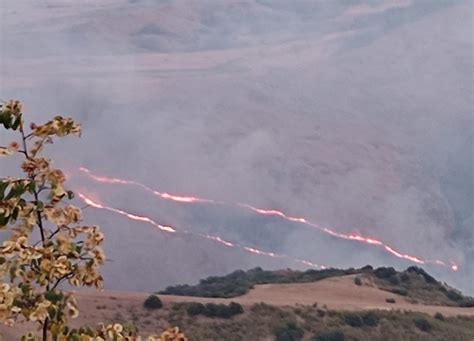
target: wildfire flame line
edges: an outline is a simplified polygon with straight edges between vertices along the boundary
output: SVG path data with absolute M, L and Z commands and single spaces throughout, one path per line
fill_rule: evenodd
M 78 192 L 79 197 L 88 205 L 94 208 L 106 210 L 123 216 L 129 219 L 149 224 L 157 228 L 163 232 L 170 233 L 177 233 L 188 234 L 210 240 L 221 244 L 227 247 L 238 248 L 248 253 L 275 258 L 286 258 L 292 261 L 309 266 L 323 269 L 327 267 L 316 264 L 307 260 L 298 259 L 284 254 L 278 254 L 261 250 L 253 247 L 245 246 L 225 240 L 218 236 L 211 235 L 200 233 L 194 233 L 190 231 L 182 230 L 184 231 L 178 231 L 174 228 L 170 226 L 160 224 L 148 217 L 136 215 L 119 209 L 101 204 L 93 200 L 82 193 Z
M 84 167 L 80 167 L 79 170 L 84 173 L 86 173 L 89 177 L 98 182 L 111 184 L 132 185 L 137 186 L 163 199 L 183 203 L 218 203 L 213 200 L 194 197 L 173 195 L 165 192 L 161 192 L 154 190 L 147 186 L 141 183 L 135 181 L 119 179 L 120 178 L 112 178 L 101 176 L 94 175 L 90 170 Z
M 162 225 L 157 223 L 151 219 L 147 217 L 131 214 L 122 210 L 100 204 L 94 201 L 83 194 L 79 192 L 78 194 L 81 199 L 88 205 L 95 208 L 107 210 L 124 216 L 130 219 L 147 223 L 151 224 L 159 229 L 164 232 L 173 233 L 177 232 L 175 229 L 169 226 Z
M 320 231 L 339 239 L 355 241 L 380 248 L 390 255 L 418 264 L 432 264 L 445 267 L 449 267 L 454 271 L 458 271 L 458 266 L 452 261 L 450 267 L 447 263 L 440 260 L 432 260 L 426 259 L 413 255 L 405 254 L 377 239 L 366 237 L 356 234 L 346 234 L 337 232 L 327 227 L 322 227 L 301 217 L 293 217 L 286 214 L 284 212 L 272 209 L 266 209 L 258 208 L 248 204 L 242 203 L 234 204 L 230 204 L 219 201 L 191 196 L 180 196 L 154 190 L 144 184 L 134 181 L 95 175 L 88 169 L 82 166 L 78 170 L 97 182 L 110 184 L 131 185 L 139 187 L 165 200 L 169 200 L 180 203 L 201 203 L 222 204 L 240 207 L 252 211 L 261 215 L 278 217 L 287 221 L 297 223 Z

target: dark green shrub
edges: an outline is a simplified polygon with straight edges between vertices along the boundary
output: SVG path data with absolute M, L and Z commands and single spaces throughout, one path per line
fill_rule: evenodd
M 474 307 L 474 298 L 470 297 L 466 298 L 464 298 L 459 304 L 460 307 L 469 308 L 470 308 Z
M 232 317 L 232 315 L 229 307 L 223 304 L 217 304 L 215 310 L 215 317 L 223 318 L 227 319 L 231 317 Z
M 203 315 L 204 315 L 208 317 L 215 317 L 217 313 L 217 305 L 213 303 L 209 303 L 205 305 L 205 310 L 204 308 Z
M 390 284 L 394 285 L 398 285 L 400 282 L 400 281 L 397 275 L 394 275 L 390 277 L 389 276 L 388 280 Z
M 436 279 L 434 278 L 423 270 L 423 269 L 416 266 L 411 266 L 405 271 L 409 272 L 413 272 L 418 274 L 419 275 L 423 276 L 426 282 L 433 284 L 437 283 Z
M 209 303 L 202 307 L 198 306 L 194 307 L 192 312 L 197 314 L 197 310 L 201 312 L 199 313 L 207 317 L 232 318 L 232 316 L 243 313 L 243 309 L 241 305 L 237 303 L 231 302 L 229 305 Z
M 400 276 L 401 281 L 406 282 L 408 282 L 410 278 L 409 279 L 409 275 L 405 272 L 403 272 Z
M 363 321 L 360 315 L 356 313 L 345 313 L 343 317 L 346 324 L 347 324 L 353 327 L 360 327 L 363 325 Z
M 359 286 L 363 285 L 362 284 L 362 282 L 360 278 L 360 277 L 355 277 L 354 279 L 354 283 Z
M 381 279 L 387 279 L 392 276 L 396 275 L 397 272 L 396 271 L 393 267 L 380 267 L 374 270 L 374 272 L 375 276 Z
M 325 310 L 321 309 L 317 309 L 317 313 L 319 317 L 324 317 L 326 314 Z
M 232 316 L 235 315 L 240 314 L 244 312 L 243 308 L 239 303 L 231 302 L 228 307 L 230 312 Z
M 389 290 L 391 292 L 395 294 L 397 294 L 403 296 L 407 296 L 408 292 L 405 288 L 397 287 L 395 288 L 393 288 Z
M 313 336 L 312 341 L 345 341 L 345 338 L 344 333 L 338 330 L 334 330 L 330 331 L 326 331 L 320 332 L 317 334 Z
M 162 301 L 160 299 L 157 295 L 151 295 L 145 300 L 144 305 L 144 307 L 148 309 L 154 310 L 155 309 L 159 309 L 163 307 Z
M 422 331 L 427 332 L 429 332 L 432 328 L 432 326 L 429 321 L 422 317 L 418 317 L 414 319 L 414 323 L 416 327 Z
M 434 318 L 439 320 L 444 321 L 445 319 L 444 315 L 438 312 L 434 315 Z
M 205 310 L 205 306 L 201 303 L 191 303 L 187 306 L 186 310 L 188 314 L 188 315 L 193 316 L 201 314 L 203 314 Z
M 377 326 L 379 322 L 380 318 L 379 317 L 375 312 L 371 311 L 367 312 L 362 315 L 362 318 L 364 325 L 371 327 Z
M 457 302 L 461 301 L 463 298 L 463 296 L 461 294 L 454 290 L 449 290 L 444 294 L 451 300 Z
M 261 302 L 260 303 L 256 303 L 251 306 L 250 311 L 256 314 L 263 315 L 267 315 L 272 314 L 278 311 L 278 310 L 279 309 L 274 306 Z
M 276 329 L 275 333 L 276 341 L 301 341 L 304 335 L 304 330 L 296 325 L 295 323 L 290 322 Z

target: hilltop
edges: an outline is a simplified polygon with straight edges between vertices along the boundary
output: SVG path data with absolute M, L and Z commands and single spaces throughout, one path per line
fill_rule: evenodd
M 180 285 L 168 287 L 158 294 L 203 297 L 209 297 L 232 298 L 248 294 L 256 285 L 273 284 L 311 283 L 320 281 L 324 279 L 351 275 L 354 279 L 354 284 L 358 286 L 366 286 L 393 293 L 404 297 L 409 302 L 436 305 L 467 307 L 474 307 L 474 298 L 465 296 L 457 290 L 437 280 L 421 268 L 412 266 L 401 272 L 396 271 L 393 267 L 382 267 L 375 269 L 368 265 L 359 269 L 350 268 L 346 270 L 332 269 L 297 271 L 291 269 L 272 271 L 266 271 L 260 268 L 255 268 L 247 271 L 239 270 L 222 277 L 214 276 L 202 280 L 196 285 Z

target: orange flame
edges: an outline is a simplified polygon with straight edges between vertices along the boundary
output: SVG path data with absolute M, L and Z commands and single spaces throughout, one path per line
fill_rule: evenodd
M 259 208 L 243 203 L 238 203 L 233 205 L 247 209 L 259 214 L 269 216 L 276 216 L 288 221 L 297 223 L 317 229 L 336 238 L 355 241 L 382 248 L 382 250 L 395 257 L 419 264 L 424 264 L 428 263 L 447 267 L 446 263 L 440 260 L 427 260 L 414 255 L 405 254 L 396 250 L 392 247 L 377 239 L 366 237 L 356 234 L 346 234 L 337 232 L 332 229 L 326 227 L 322 227 L 301 217 L 292 217 L 281 211 L 273 209 L 265 209 Z M 190 196 L 181 196 L 164 193 L 154 190 L 145 185 L 135 181 L 120 179 L 94 175 L 88 168 L 80 167 L 79 170 L 84 173 L 97 182 L 113 184 L 132 185 L 137 186 L 163 199 L 183 203 L 202 203 L 225 204 L 214 200 Z M 453 265 L 449 267 L 454 271 L 458 271 L 458 265 L 452 262 Z M 247 251 L 256 253 L 250 247 Z
M 102 205 L 93 201 L 93 200 L 87 197 L 83 193 L 78 193 L 79 197 L 87 204 L 95 208 L 104 209 L 127 217 L 130 219 L 137 221 L 148 223 L 156 227 L 165 232 L 174 233 L 177 231 L 172 227 L 159 224 L 147 217 L 140 216 L 128 213 L 124 211 L 114 208 Z
M 145 185 L 135 181 L 119 179 L 120 178 L 112 178 L 101 176 L 97 176 L 93 174 L 90 170 L 84 167 L 80 167 L 79 170 L 84 173 L 86 173 L 89 177 L 98 182 L 112 184 L 135 185 L 163 199 L 183 203 L 215 203 L 215 201 L 196 197 L 188 196 L 182 196 L 174 195 L 164 192 L 160 192 L 152 189 Z
M 238 248 L 250 253 L 275 258 L 286 258 L 299 263 L 313 267 L 326 268 L 325 266 L 321 266 L 306 260 L 297 259 L 286 255 L 278 254 L 271 252 L 263 251 L 253 247 L 244 246 L 227 241 L 218 236 L 189 232 L 191 231 L 182 231 L 181 233 L 189 234 L 211 240 L 219 243 L 227 247 Z M 129 213 L 119 209 L 103 205 L 93 200 L 82 193 L 77 193 L 81 199 L 88 205 L 95 208 L 107 210 L 111 212 L 119 214 L 135 221 L 144 222 L 152 225 L 160 229 L 161 231 L 171 233 L 179 233 L 176 229 L 172 227 L 159 224 L 150 218 Z
M 240 203 L 239 206 L 246 208 L 263 215 L 277 216 L 288 221 L 300 223 L 317 229 L 337 238 L 362 242 L 370 245 L 381 246 L 386 252 L 399 258 L 420 264 L 431 263 L 441 265 L 445 265 L 444 262 L 437 260 L 433 261 L 429 260 L 424 260 L 416 256 L 401 253 L 379 240 L 354 234 L 347 234 L 339 233 L 326 227 L 321 227 L 314 223 L 309 222 L 305 218 L 297 217 L 291 217 L 280 211 L 272 209 L 267 210 Z

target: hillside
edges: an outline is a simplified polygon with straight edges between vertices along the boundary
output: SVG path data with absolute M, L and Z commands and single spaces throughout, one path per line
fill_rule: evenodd
M 312 283 L 329 278 L 350 277 L 354 279 L 354 284 L 360 287 L 368 287 L 393 293 L 405 297 L 404 301 L 424 304 L 446 306 L 474 307 L 474 298 L 464 296 L 457 290 L 450 287 L 446 284 L 440 282 L 420 268 L 412 266 L 401 272 L 391 268 L 381 267 L 374 270 L 370 265 L 359 269 L 330 269 L 299 271 L 289 270 L 267 271 L 257 268 L 246 271 L 239 270 L 222 277 L 213 276 L 202 280 L 196 285 L 186 285 L 170 286 L 158 294 L 203 297 L 209 297 L 232 298 L 254 294 L 252 289 L 261 284 L 279 284 Z M 297 284 L 296 287 L 304 287 Z
M 474 0 L 0 0 L 0 103 L 3 125 L 9 132 L 0 134 L 0 157 L 0 184 L 0 249 L 0 276 L 4 278 L 0 300 L 0 341 L 15 341 L 41 321 L 43 338 L 58 331 L 63 309 L 75 315 L 74 298 L 62 294 L 76 289 L 80 315 L 71 324 L 71 328 L 105 323 L 145 335 L 177 325 L 193 341 L 452 341 L 474 341 L 474 39 Z M 80 135 L 80 140 L 52 144 L 52 137 L 62 138 L 70 133 Z
M 134 327 L 145 333 L 161 330 L 171 325 L 177 325 L 189 335 L 191 340 L 274 340 L 276 331 L 297 328 L 303 330 L 304 340 L 309 340 L 314 334 L 323 337 L 327 332 L 331 335 L 341 333 L 345 336 L 344 340 L 397 340 L 401 337 L 405 340 L 453 340 L 466 341 L 474 337 L 474 308 L 465 308 L 417 304 L 403 296 L 381 290 L 374 286 L 354 284 L 354 279 L 359 275 L 346 275 L 333 277 L 310 283 L 270 284 L 257 285 L 245 295 L 230 299 L 181 296 L 160 295 L 164 307 L 156 310 L 145 309 L 143 305 L 148 295 L 143 293 L 113 291 L 77 293 L 80 312 L 80 318 L 74 321 L 74 325 L 94 324 L 100 322 L 121 322 Z M 201 315 L 190 315 L 189 308 L 195 301 L 204 304 L 228 304 L 233 301 L 241 304 L 244 312 L 230 318 L 208 317 Z M 6 340 L 15 340 L 25 327 L 20 325 L 12 329 L 2 326 L 0 331 Z M 322 338 L 317 340 L 328 341 L 341 339 Z M 394 299 L 395 303 L 387 303 L 390 298 Z

